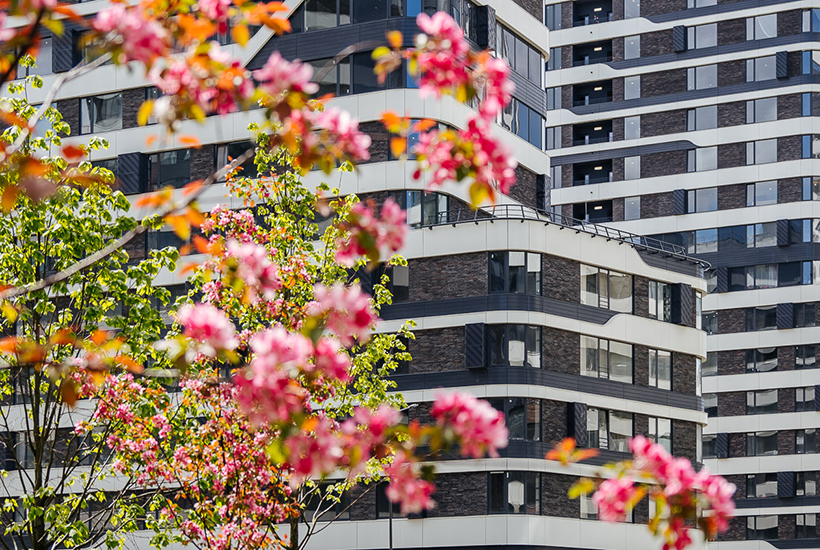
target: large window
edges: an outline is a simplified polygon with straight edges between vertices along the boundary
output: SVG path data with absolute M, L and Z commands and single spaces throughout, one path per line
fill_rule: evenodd
M 536 295 L 541 295 L 541 271 L 542 263 L 540 254 L 521 251 L 500 251 L 489 253 L 489 272 L 490 280 L 489 287 L 491 293 L 516 293 Z
M 526 366 L 534 368 L 541 368 L 541 327 L 522 325 L 487 325 L 487 342 L 491 366 Z
M 817 538 L 816 519 L 816 514 L 797 514 L 795 517 L 795 533 L 794 535 L 796 539 L 813 538 Z
M 760 99 L 746 101 L 746 123 L 759 123 L 777 120 L 777 97 Z
M 777 370 L 778 362 L 777 347 L 763 348 L 746 350 L 746 372 L 768 372 Z
M 540 52 L 504 25 L 498 24 L 496 35 L 496 51 L 497 55 L 507 61 L 511 68 L 523 77 L 528 79 L 540 87 L 542 86 L 543 60 Z
M 717 87 L 717 65 L 715 64 L 689 68 L 687 70 L 687 90 L 697 90 L 715 88 Z
M 761 81 L 772 80 L 776 78 L 776 55 L 769 56 L 746 60 L 746 82 L 757 82 Z
M 778 454 L 777 431 L 761 431 L 753 433 L 747 433 L 746 438 L 746 452 L 748 457 L 757 456 L 772 456 Z
M 488 399 L 491 405 L 505 415 L 510 440 L 541 441 L 541 401 L 537 399 L 518 398 L 496 399 Z
M 692 190 L 687 191 L 686 209 L 687 213 L 704 212 L 717 211 L 717 187 L 708 188 Z
M 671 390 L 672 384 L 672 355 L 670 351 L 649 349 L 649 372 L 648 385 L 654 387 L 667 390 Z
M 336 96 L 347 95 L 351 93 L 351 75 L 350 58 L 346 58 L 334 64 L 333 58 L 324 58 L 306 62 L 313 67 L 313 81 L 320 86 L 315 96 L 320 97 L 329 94 Z
M 811 471 L 806 472 L 795 472 L 795 492 L 796 496 L 812 496 L 817 494 L 817 472 Z
M 114 93 L 83 98 L 80 99 L 80 133 L 85 134 L 118 130 L 122 129 L 122 94 L 119 92 Z
M 254 147 L 253 143 L 249 141 L 241 141 L 232 143 L 216 145 L 215 169 L 220 169 L 224 167 L 232 161 Z M 257 178 L 258 174 L 257 168 L 253 156 L 242 164 L 236 173 L 237 177 Z
M 627 100 L 633 99 L 637 99 L 641 97 L 641 85 L 640 74 L 635 76 L 627 77 L 624 78 L 624 99 Z
M 626 313 L 632 313 L 633 309 L 632 290 L 633 283 L 631 275 L 582 264 L 580 267 L 581 271 L 581 303 L 583 304 Z
M 501 114 L 500 125 L 506 129 L 509 130 L 536 147 L 541 148 L 543 143 L 544 118 L 536 111 L 515 98 L 512 98 L 510 104 L 506 106 Z
M 557 110 L 562 108 L 562 91 L 561 87 L 546 88 L 547 104 L 547 110 Z
M 747 18 L 746 23 L 746 41 L 759 40 L 776 37 L 777 35 L 777 14 L 767 15 Z
M 814 386 L 795 388 L 795 412 L 815 411 L 815 390 Z
M 390 195 L 402 209 L 406 211 L 407 223 L 411 228 L 415 228 L 449 222 L 449 199 L 447 195 L 434 192 L 410 191 L 394 191 Z
M 702 397 L 704 401 L 704 409 L 708 417 L 716 417 L 718 409 L 718 395 L 714 393 L 704 393 Z
M 716 46 L 717 44 L 717 26 L 716 22 L 711 24 L 701 25 L 687 28 L 687 49 L 698 49 Z
M 687 131 L 691 131 L 711 129 L 717 128 L 718 124 L 717 107 L 716 105 L 712 106 L 706 106 L 687 110 Z
M 648 438 L 654 442 L 660 444 L 664 449 L 670 453 L 672 453 L 672 424 L 671 419 L 664 418 L 648 417 Z
M 541 474 L 534 472 L 489 472 L 489 514 L 518 514 L 541 515 Z
M 753 183 L 747 185 L 746 204 L 747 207 L 754 206 L 760 206 L 772 204 L 777 204 L 777 181 L 767 181 L 763 182 Z
M 778 389 L 769 389 L 771 390 L 748 391 L 747 396 L 746 415 L 766 414 L 778 413 Z
M 338 491 L 332 483 L 323 483 L 311 491 L 305 502 L 304 513 L 305 519 L 309 522 L 316 521 L 325 522 L 350 519 L 350 500 L 348 491 Z
M 795 369 L 798 370 L 815 368 L 816 364 L 815 345 L 801 345 L 799 346 L 795 346 Z
M 770 139 L 746 143 L 746 165 L 774 163 L 777 162 L 777 139 Z
M 746 477 L 746 498 L 764 498 L 777 496 L 777 472 L 770 473 L 748 474 Z
M 581 376 L 609 379 L 630 384 L 633 383 L 633 345 L 625 343 L 581 335 L 580 339 L 581 355 Z
M 588 447 L 606 449 L 619 452 L 629 452 L 628 440 L 633 436 L 633 414 L 617 411 L 610 411 L 594 408 L 587 408 L 587 423 Z
M 811 327 L 815 326 L 815 317 L 816 309 L 814 303 L 799 303 L 793 305 L 793 328 L 807 327 Z
M 812 262 L 792 262 L 780 264 L 768 264 L 753 266 L 729 268 L 729 290 L 733 291 L 782 287 L 812 284 Z
M 777 320 L 776 318 L 777 306 L 771 306 L 747 308 L 745 314 L 746 318 L 745 329 L 748 332 L 752 331 L 773 330 L 777 329 Z
M 657 281 L 649 281 L 648 286 L 648 316 L 662 321 L 671 322 L 671 296 L 672 286 L 668 283 Z
M 687 172 L 693 172 L 714 170 L 718 168 L 717 159 L 717 146 L 711 147 L 704 147 L 687 151 Z
M 552 4 L 545 6 L 545 25 L 551 30 L 558 30 L 562 28 L 562 4 L 558 3 L 559 4 Z
M 773 515 L 771 516 L 751 516 L 747 518 L 746 540 L 757 540 L 778 539 L 778 516 Z
M 179 150 L 169 151 L 153 154 L 149 157 L 150 175 L 150 190 L 156 190 L 168 186 L 179 188 L 185 185 L 191 181 L 190 169 L 191 169 L 191 149 L 181 149 Z
M 795 433 L 795 454 L 812 454 L 816 453 L 816 431 L 813 427 L 812 429 L 796 430 Z

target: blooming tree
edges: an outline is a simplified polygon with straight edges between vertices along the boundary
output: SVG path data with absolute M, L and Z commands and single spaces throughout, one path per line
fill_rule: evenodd
M 178 303 L 178 333 L 154 342 L 152 376 L 182 376 L 182 394 L 177 400 L 149 379 L 125 371 L 141 371 L 148 354 L 133 342 L 134 352 L 119 351 L 131 341 L 72 328 L 44 341 L 40 334 L 7 339 L 5 353 L 25 357 L 59 389 L 63 404 L 82 396 L 98 399 L 93 417 L 75 429 L 81 435 L 99 425 L 112 430 L 106 441 L 118 452 L 114 469 L 142 486 L 158 489 L 150 502 L 135 501 L 130 510 L 158 512 L 148 523 L 156 530 L 155 544 L 171 543 L 174 529 L 182 540 L 217 548 L 271 544 L 298 548 L 296 521 L 303 513 L 299 496 L 312 490 L 316 481 L 341 472 L 344 485 L 382 475 L 389 477 L 388 497 L 410 513 L 433 506 L 432 469 L 419 447 L 434 453 L 455 448 L 466 458 L 493 455 L 507 443 L 503 417 L 486 403 L 466 395 L 441 395 L 432 408 L 433 425 L 401 424 L 397 400 L 382 379 L 400 345 L 394 336 L 373 336 L 379 307 L 390 299 L 382 287 L 371 300 L 343 269 L 388 260 L 401 247 L 406 230 L 401 210 L 389 200 L 378 209 L 322 187 L 318 198 L 299 185 L 297 176 L 315 166 L 327 173 L 368 159 L 370 139 L 349 114 L 311 99 L 317 88 L 309 66 L 285 60 L 276 51 L 253 76 L 212 38 L 230 26 L 234 40 L 242 46 L 249 40 L 251 25 L 262 25 L 280 34 L 289 30 L 284 4 L 220 0 L 192 2 L 146 1 L 136 6 L 112 5 L 86 20 L 55 0 L 22 0 L 6 5 L 0 17 L 17 16 L 26 23 L 1 31 L 3 82 L 9 82 L 17 65 L 34 63 L 41 25 L 60 35 L 66 18 L 88 29 L 84 44 L 92 57 L 59 78 L 36 113 L 1 112 L 13 138 L 2 143 L 3 204 L 13 217 L 19 200 L 35 204 L 80 181 L 72 165 L 49 164 L 31 153 L 32 129 L 40 117 L 48 116 L 58 87 L 108 60 L 144 72 L 163 97 L 145 102 L 137 115 L 141 124 L 153 115 L 166 133 L 178 133 L 183 119 L 200 120 L 258 106 L 264 108 L 263 122 L 257 125 L 256 160 L 268 177 L 234 179 L 234 192 L 263 205 L 261 224 L 248 213 L 217 210 L 204 219 L 193 204 L 203 190 L 252 156 L 250 150 L 202 182 L 192 182 L 180 195 L 166 189 L 142 199 L 139 205 L 157 208 L 157 214 L 98 247 L 95 252 L 34 281 L 13 281 L 0 294 L 6 309 L 22 310 L 28 297 L 49 287 L 66 294 L 72 277 L 117 255 L 129 240 L 165 222 L 186 240 L 195 224 L 207 235 L 193 240 L 195 250 L 209 259 L 191 270 L 192 284 L 203 295 L 200 303 Z M 494 134 L 492 122 L 512 99 L 508 65 L 488 52 L 471 52 L 459 26 L 444 13 L 418 15 L 415 47 L 401 50 L 402 36 L 392 31 L 374 55 L 380 79 L 406 59 L 423 95 L 452 95 L 462 101 L 475 101 L 476 110 L 462 130 L 425 131 L 413 151 L 419 160 L 415 178 L 427 177 L 432 188 L 448 180 L 468 182 L 474 207 L 513 185 L 515 161 Z M 398 136 L 390 143 L 395 154 L 404 152 L 409 130 L 430 129 L 430 121 L 414 123 L 393 113 L 384 113 L 383 123 Z M 308 206 L 324 202 L 335 219 L 313 249 L 314 215 Z M 671 526 L 688 518 L 689 504 L 669 506 Z M 600 503 L 624 501 L 611 495 L 614 482 L 599 487 Z M 673 494 L 711 488 L 708 477 Z M 88 150 L 64 146 L 63 155 L 80 160 Z M 290 534 L 283 534 L 273 525 L 291 518 Z M 687 542 L 680 527 L 674 544 Z M 180 136 L 181 141 L 196 146 L 196 138 Z M 669 488 L 675 476 L 657 479 Z M 47 355 L 65 346 L 66 355 Z

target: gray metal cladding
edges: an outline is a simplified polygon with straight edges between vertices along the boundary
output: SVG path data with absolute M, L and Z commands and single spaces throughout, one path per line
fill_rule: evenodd
M 687 195 L 685 189 L 674 189 L 673 192 L 673 215 L 682 215 L 686 214 L 686 203 Z
M 728 269 L 725 267 L 721 267 L 716 270 L 716 292 L 719 293 L 728 292 L 729 288 Z
M 820 385 L 815 385 L 814 388 L 814 410 L 816 411 L 820 411 Z
M 56 73 L 68 72 L 73 66 L 75 58 L 75 38 L 76 30 L 67 25 L 62 35 L 54 34 L 52 38 L 52 70 Z
M 546 103 L 546 90 L 516 72 L 511 70 L 510 73 L 510 79 L 515 85 L 515 89 L 512 95 L 540 114 L 545 117 L 547 116 Z
M 486 359 L 485 352 L 486 348 L 485 341 L 485 327 L 484 323 L 465 324 L 465 366 L 469 369 L 486 367 Z
M 687 261 L 683 261 L 679 258 L 673 257 L 666 254 L 655 251 L 638 249 L 638 253 L 646 264 L 650 266 L 659 268 L 690 276 L 703 278 L 703 269 L 701 265 L 691 260 Z
M 778 247 L 784 247 L 789 245 L 790 238 L 790 225 L 788 219 L 781 219 L 776 221 L 776 238 Z
M 148 166 L 147 157 L 141 153 L 137 152 L 120 155 L 118 158 L 117 177 L 120 184 L 120 189 L 125 195 L 147 192 L 148 170 Z
M 776 305 L 776 325 L 778 330 L 788 329 L 793 327 L 794 316 L 793 313 L 793 303 L 781 303 Z
M 588 444 L 587 419 L 587 406 L 585 403 L 575 402 L 568 404 L 567 410 L 567 436 L 575 439 L 577 447 L 586 447 Z
M 673 28 L 673 51 L 679 53 L 685 52 L 687 49 L 687 38 L 686 27 L 683 25 L 679 25 L 674 27 Z
M 728 458 L 729 454 L 729 433 L 717 433 L 716 436 L 715 446 L 716 450 L 716 458 Z
M 671 313 L 672 317 L 672 322 L 679 325 L 688 326 L 694 326 L 694 301 L 692 289 L 691 285 L 679 283 L 672 286 L 672 309 Z
M 739 250 L 721 251 L 714 253 L 706 253 L 698 254 L 698 258 L 710 263 L 715 267 L 737 267 L 773 263 L 782 263 L 800 261 L 807 261 L 820 259 L 820 243 L 800 243 L 790 245 L 786 247 L 777 247 L 773 246 L 758 248 L 751 248 Z
M 775 56 L 776 78 L 781 80 L 788 78 L 788 51 L 778 51 Z
M 795 473 L 790 471 L 786 471 L 782 472 L 777 472 L 777 494 L 778 498 L 791 498 L 795 497 Z

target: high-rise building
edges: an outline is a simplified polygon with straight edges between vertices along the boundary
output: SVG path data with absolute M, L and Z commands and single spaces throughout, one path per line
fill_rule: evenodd
M 756 548 L 817 548 L 816 479 L 820 464 L 816 431 L 820 425 L 816 362 L 820 339 L 814 326 L 820 276 L 817 253 L 820 188 L 817 129 L 812 125 L 819 107 L 817 33 L 820 29 L 820 11 L 801 3 L 709 0 L 601 0 L 548 3 L 544 21 L 552 30 L 546 83 L 548 106 L 546 141 L 552 160 L 550 203 L 555 212 L 672 242 L 712 265 L 707 274 L 708 294 L 703 301 L 703 325 L 707 333 L 707 359 L 702 365 L 704 401 L 710 419 L 703 433 L 703 463 L 737 484 L 738 516 L 715 547 L 748 548 L 750 543 L 727 542 L 762 540 Z
M 323 93 L 336 94 L 332 104 L 350 111 L 372 137 L 371 160 L 350 173 L 306 176 L 308 186 L 324 181 L 380 203 L 390 195 L 406 209 L 411 230 L 404 251 L 409 266 L 390 268 L 395 303 L 383 311 L 382 331 L 395 330 L 404 319 L 416 320 L 415 339 L 407 342 L 413 358 L 394 377 L 409 404 L 408 419 L 430 420 L 429 406 L 439 388 L 459 388 L 487 399 L 506 414 L 511 441 L 500 457 L 477 460 L 448 456 L 439 462 L 435 509 L 420 517 L 403 517 L 385 501 L 383 486 L 355 489 L 331 515 L 340 519 L 310 541 L 315 550 L 398 548 L 538 548 L 647 550 L 660 547 L 643 526 L 652 512 L 645 501 L 624 524 L 599 523 L 592 499 L 569 500 L 566 492 L 579 476 L 593 476 L 599 464 L 628 457 L 627 438 L 642 433 L 676 454 L 699 462 L 701 429 L 706 423 L 697 375 L 707 352 L 700 325 L 701 301 L 707 290 L 702 263 L 683 245 L 638 236 L 634 233 L 669 233 L 665 225 L 624 225 L 622 231 L 569 219 L 573 217 L 604 222 L 635 208 L 602 195 L 612 187 L 637 197 L 637 180 L 623 187 L 596 182 L 623 179 L 624 161 L 607 157 L 610 146 L 589 146 L 576 156 L 558 150 L 552 171 L 545 148 L 556 148 L 556 136 L 565 143 L 624 140 L 624 121 L 613 122 L 602 108 L 622 104 L 597 102 L 625 92 L 615 70 L 595 60 L 611 60 L 618 39 L 587 34 L 638 28 L 639 20 L 571 29 L 573 18 L 590 23 L 622 18 L 610 8 L 580 2 L 563 4 L 563 18 L 549 5 L 546 23 L 561 22 L 566 29 L 550 34 L 544 23 L 544 5 L 530 0 L 475 2 L 468 0 L 311 0 L 289 4 L 293 34 L 274 38 L 265 28 L 256 32 L 245 49 L 230 46 L 250 69 L 260 68 L 273 50 L 313 65 Z M 474 48 L 489 48 L 510 62 L 516 91 L 496 130 L 518 159 L 517 183 L 497 207 L 471 211 L 466 185 L 448 185 L 429 193 L 412 176 L 414 163 L 391 156 L 388 133 L 378 120 L 384 109 L 461 128 L 471 108 L 452 99 L 422 99 L 404 68 L 379 85 L 370 53 L 390 29 L 400 29 L 410 45 L 418 12 L 438 10 L 455 16 Z M 248 124 L 261 119 L 260 109 L 183 124 L 181 134 L 196 134 L 203 146 L 191 150 L 161 139 L 148 148 L 146 138 L 157 126 L 137 127 L 136 116 L 141 103 L 157 93 L 137 72 L 106 65 L 62 88 L 56 102 L 75 135 L 105 137 L 112 146 L 91 159 L 115 172 L 121 191 L 132 197 L 168 186 L 178 187 L 205 176 L 248 147 Z M 65 36 L 45 40 L 37 72 L 48 85 L 80 59 L 80 30 L 71 28 Z M 567 435 L 600 450 L 600 457 L 565 469 L 543 455 Z M 128 253 L 139 259 L 152 249 L 181 243 L 171 230 L 154 232 L 128 245 Z M 6 445 L 22 467 L 33 468 L 24 439 L 15 433 Z M 655 147 L 666 159 L 677 144 L 643 145 L 630 125 L 630 156 L 640 160 L 638 147 Z M 206 209 L 220 202 L 241 209 L 218 183 L 199 204 Z M 176 296 L 185 292 L 184 277 L 163 272 L 157 280 Z M 672 183 L 668 194 L 644 198 L 644 206 L 672 204 Z M 27 405 L 17 389 L 2 405 L 20 411 Z M 565 50 L 549 59 L 550 68 L 563 59 L 565 70 L 545 73 L 546 58 L 557 46 Z M 95 1 L 77 7 L 88 16 L 105 4 Z M 568 217 L 543 215 L 548 200 Z M 15 499 L 26 490 L 23 483 L 1 496 Z M 572 101 L 591 104 L 583 114 L 573 113 Z M 637 75 L 641 60 L 622 62 Z M 45 92 L 32 90 L 31 103 L 41 102 Z M 662 75 L 643 90 L 667 85 Z M 128 544 L 143 547 L 147 537 L 138 535 Z M 669 170 L 672 160 L 660 160 L 656 170 Z M 645 121 L 645 134 L 664 131 Z M 693 162 L 705 163 L 706 153 L 693 153 Z M 569 189 L 575 179 L 591 185 Z M 359 273 L 366 288 L 372 275 Z M 592 197 L 570 194 L 594 190 Z M 569 69 L 576 59 L 583 68 Z

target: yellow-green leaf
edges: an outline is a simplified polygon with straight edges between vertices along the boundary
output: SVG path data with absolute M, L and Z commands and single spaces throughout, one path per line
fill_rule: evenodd
M 386 47 L 382 46 L 375 49 L 372 53 L 372 59 L 377 60 L 383 56 L 388 55 L 391 53 L 390 49 Z
M 595 482 L 587 478 L 583 478 L 571 486 L 568 492 L 569 498 L 574 499 L 579 497 L 582 495 L 586 495 L 595 490 L 596 486 Z
M 146 100 L 140 107 L 138 112 L 137 119 L 138 125 L 145 126 L 148 122 L 149 117 L 152 113 L 154 104 L 154 100 Z
M 18 313 L 16 309 L 11 305 L 7 302 L 4 302 L 1 307 L 2 307 L 2 313 L 10 323 L 15 323 L 18 317 Z

